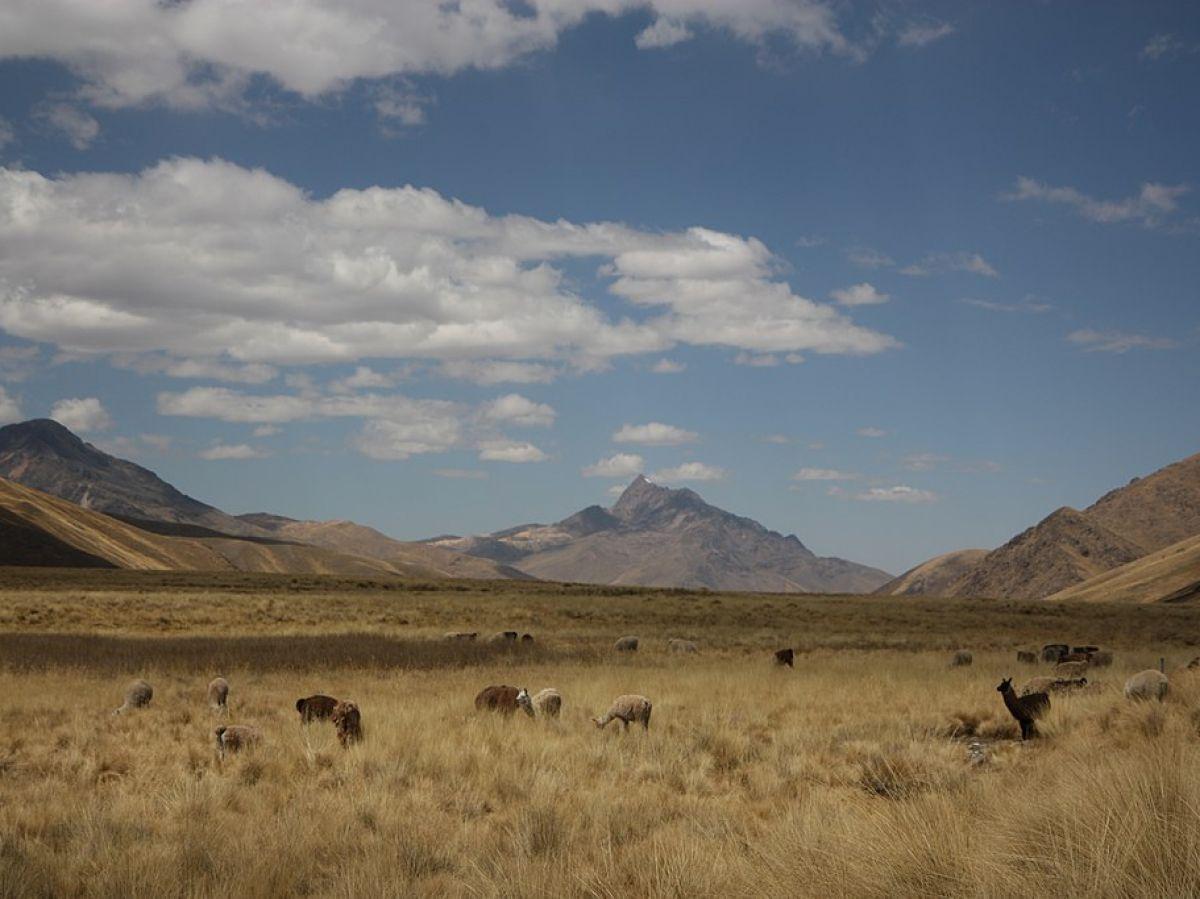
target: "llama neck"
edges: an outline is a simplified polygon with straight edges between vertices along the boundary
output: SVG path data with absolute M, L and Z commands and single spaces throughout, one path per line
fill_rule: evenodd
M 1010 684 L 1002 693 L 1005 704 L 1008 709 L 1015 717 L 1020 718 L 1023 713 L 1017 695 Z

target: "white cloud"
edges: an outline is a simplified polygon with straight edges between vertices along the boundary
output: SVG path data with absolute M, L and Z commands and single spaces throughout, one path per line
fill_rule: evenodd
M 951 460 L 948 456 L 931 453 L 918 453 L 905 456 L 902 460 L 902 467 L 912 471 L 926 471 L 931 470 Z
M 618 483 L 610 486 L 605 491 L 606 495 L 615 499 L 620 497 L 627 488 L 627 485 Z
M 611 436 L 614 443 L 629 443 L 647 446 L 673 446 L 693 442 L 698 439 L 698 433 L 659 422 L 650 422 L 642 425 L 625 424 Z
M 681 373 L 686 370 L 687 364 L 667 358 L 660 359 L 652 366 L 651 371 L 657 374 L 672 374 Z
M 460 421 L 451 414 L 441 414 L 436 410 L 417 407 L 412 416 L 405 418 L 369 420 L 352 440 L 352 445 L 362 454 L 374 459 L 395 461 L 408 459 L 413 455 L 445 452 L 461 445 L 463 441 L 463 427 Z
M 930 253 L 922 259 L 900 269 L 901 274 L 919 277 L 950 272 L 964 272 L 992 278 L 998 277 L 998 271 L 978 253 L 964 252 L 953 253 Z
M 557 413 L 551 406 L 535 402 L 518 394 L 509 394 L 498 398 L 485 405 L 482 411 L 483 417 L 489 421 L 504 424 L 511 424 L 526 427 L 550 427 L 554 422 Z
M 1002 195 L 1002 199 L 1013 201 L 1034 200 L 1071 207 L 1084 218 L 1097 223 L 1118 223 L 1136 221 L 1149 228 L 1160 225 L 1178 210 L 1179 199 L 1191 190 L 1186 184 L 1168 185 L 1150 182 L 1143 183 L 1138 193 L 1124 199 L 1112 201 L 1095 199 L 1071 187 L 1054 187 L 1021 175 L 1012 192 Z
M 419 91 L 410 83 L 406 81 L 379 85 L 372 94 L 372 104 L 385 134 L 392 134 L 396 125 L 411 128 L 426 124 L 426 108 L 433 102 L 432 97 Z
M 877 502 L 890 502 L 914 504 L 923 504 L 936 502 L 938 498 L 935 493 L 905 485 L 898 485 L 890 487 L 874 487 L 855 494 L 855 499 L 860 501 Z
M 106 430 L 113 426 L 113 420 L 98 398 L 66 398 L 55 403 L 50 412 L 50 417 L 69 429 L 81 433 Z
M 242 443 L 233 445 L 217 444 L 200 451 L 197 455 L 202 459 L 209 460 L 238 460 L 259 459 L 268 458 L 272 454 L 267 450 Z
M 550 457 L 533 444 L 526 442 L 506 440 L 493 440 L 481 443 L 479 457 L 481 461 L 500 461 L 514 463 L 533 463 L 545 461 Z
M 948 23 L 940 22 L 913 22 L 905 26 L 898 34 L 897 41 L 899 45 L 911 47 L 923 47 L 942 39 L 955 32 L 954 27 Z
M 445 468 L 433 469 L 433 474 L 439 477 L 450 479 L 480 480 L 487 479 L 488 474 L 485 470 L 471 469 Z
M 44 0 L 17 4 L 0 14 L 0 57 L 49 58 L 68 66 L 82 82 L 81 96 L 98 106 L 119 107 L 161 103 L 188 110 L 209 107 L 243 109 L 255 75 L 263 75 L 287 91 L 312 99 L 340 92 L 360 78 L 373 80 L 425 74 L 449 75 L 468 69 L 498 69 L 555 46 L 560 36 L 596 13 L 618 16 L 643 11 L 671 25 L 651 26 L 652 36 L 639 36 L 642 43 L 667 40 L 688 24 L 717 29 L 753 46 L 781 38 L 799 49 L 861 59 L 866 52 L 843 36 L 831 6 L 821 0 L 535 0 L 518 5 L 505 0 L 466 0 L 456 3 L 300 0 L 271 5 L 245 0 L 192 0 L 186 3 L 133 2 L 96 4 L 94 0 Z
M 395 380 L 392 376 L 377 372 L 367 366 L 357 366 L 354 372 L 350 375 L 334 381 L 330 385 L 330 389 L 337 393 L 348 393 L 363 389 L 382 389 L 394 386 Z
M 1172 339 L 1119 331 L 1100 331 L 1089 329 L 1080 329 L 1067 334 L 1067 341 L 1081 347 L 1087 352 L 1102 352 L 1120 354 L 1136 349 L 1172 349 L 1178 344 Z
M 149 353 L 145 354 L 119 354 L 109 358 L 114 367 L 135 371 L 141 374 L 160 374 L 182 379 L 198 379 L 250 384 L 261 384 L 269 382 L 279 375 L 275 367 L 260 363 L 233 364 L 212 358 L 173 359 L 161 354 Z
M 1039 300 L 1032 296 L 1028 296 L 1016 303 L 1004 303 L 974 298 L 962 298 L 961 303 L 990 311 L 1008 313 L 1018 313 L 1043 314 L 1053 311 L 1055 307 L 1051 304 Z
M 1141 58 L 1156 61 L 1163 58 L 1183 53 L 1195 53 L 1200 52 L 1200 44 L 1188 44 L 1173 33 L 1160 33 L 1151 37 L 1144 46 L 1139 54 Z
M 881 438 L 887 435 L 887 431 L 873 426 L 868 426 L 857 429 L 856 434 L 861 437 L 868 438 Z
M 78 107 L 64 103 L 56 103 L 40 108 L 36 114 L 38 119 L 43 122 L 50 128 L 60 133 L 78 150 L 85 150 L 100 134 L 100 123 L 92 116 Z
M 539 363 L 512 361 L 484 360 L 448 360 L 440 364 L 439 373 L 446 377 L 469 381 L 482 385 L 492 385 L 502 383 L 551 383 L 558 376 L 558 370 L 554 367 Z
M 683 463 L 673 468 L 662 469 L 654 473 L 652 479 L 656 481 L 669 482 L 698 481 L 714 481 L 726 477 L 725 469 L 699 462 L 692 461 Z
M 603 458 L 594 464 L 583 468 L 581 473 L 584 477 L 629 478 L 645 471 L 645 463 L 642 455 L 619 453 L 607 458 Z
M 0 384 L 0 425 L 23 420 L 23 417 L 19 402 L 16 398 L 9 394 L 4 387 Z
M 780 360 L 778 356 L 774 354 L 754 354 L 743 352 L 739 352 L 734 358 L 734 364 L 742 366 L 764 368 L 776 367 L 780 364 Z
M 636 46 L 640 49 L 652 49 L 669 47 L 678 43 L 689 40 L 694 36 L 684 23 L 675 20 L 660 16 L 653 23 L 638 34 L 635 39 Z
M 254 428 L 251 435 L 258 438 L 263 438 L 277 435 L 282 433 L 282 429 L 273 425 L 261 425 Z
M 796 239 L 795 244 L 799 247 L 808 249 L 823 246 L 826 242 L 825 238 L 819 235 L 802 235 Z
M 75 356 L 160 353 L 178 359 L 273 365 L 389 359 L 502 360 L 596 368 L 614 356 L 661 352 L 678 343 L 731 348 L 756 353 L 870 354 L 898 345 L 892 337 L 857 325 L 835 307 L 801 297 L 775 275 L 776 261 L 759 240 L 698 228 L 670 233 L 640 231 L 614 223 L 581 224 L 499 215 L 414 187 L 346 189 L 320 200 L 261 170 L 248 170 L 226 162 L 175 158 L 136 174 L 67 174 L 49 179 L 35 172 L 0 167 L 0 209 L 21 211 L 0 216 L 0 328 L 17 337 L 50 343 Z M 604 258 L 603 279 L 618 303 L 591 303 L 575 290 L 556 262 Z
M 886 303 L 890 298 L 889 294 L 878 291 L 874 286 L 867 282 L 863 282 L 845 288 L 833 290 L 830 295 L 839 305 L 850 306 L 870 305 Z
M 787 445 L 793 442 L 791 437 L 781 434 L 768 434 L 770 435 L 765 435 L 761 438 L 762 442 L 777 445 Z
M 895 262 L 890 256 L 870 248 L 859 247 L 849 249 L 846 254 L 848 259 L 851 263 L 864 268 L 882 268 L 894 266 Z
M 853 472 L 847 472 L 835 469 L 813 468 L 806 467 L 799 470 L 790 477 L 795 481 L 843 481 L 860 479 L 860 475 Z

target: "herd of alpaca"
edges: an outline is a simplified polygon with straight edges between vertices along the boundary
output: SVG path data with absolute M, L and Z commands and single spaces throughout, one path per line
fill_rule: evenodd
M 1065 692 L 1086 687 L 1087 679 L 1083 674 L 1090 665 L 1105 666 L 1112 664 L 1112 653 L 1090 646 L 1073 648 L 1065 644 L 1048 644 L 1042 649 L 1041 660 L 1055 663 L 1055 677 L 1033 677 L 1018 695 L 1009 676 L 996 687 L 1009 713 L 1019 725 L 1022 741 L 1038 736 L 1037 722 L 1051 709 L 1050 692 Z M 561 692 L 549 686 L 531 695 L 528 689 L 501 684 L 486 686 L 474 699 L 475 710 L 511 715 L 520 710 L 531 718 L 559 718 L 563 703 Z M 363 739 L 361 713 L 356 703 L 323 694 L 316 694 L 298 699 L 294 706 L 302 724 L 328 720 L 332 724 L 341 747 L 347 748 Z M 601 730 L 614 720 L 620 721 L 627 732 L 630 724 L 639 724 L 648 731 L 653 703 L 641 694 L 618 695 L 604 715 L 590 719 Z M 247 724 L 222 725 L 213 730 L 218 758 L 253 747 L 263 742 L 261 729 Z M 1162 700 L 1169 690 L 1169 679 L 1161 671 L 1150 669 L 1134 674 L 1125 682 L 1124 693 L 1129 700 Z M 141 678 L 128 683 L 116 715 L 148 706 L 155 695 L 152 686 Z M 229 681 L 217 676 L 206 687 L 208 705 L 215 714 L 228 715 Z M 794 668 L 795 651 L 786 647 L 773 653 L 774 665 Z M 637 652 L 640 639 L 628 635 L 617 640 L 612 648 L 618 652 Z M 697 653 L 696 642 L 671 638 L 667 645 L 671 652 Z M 970 650 L 957 650 L 951 660 L 951 667 L 972 666 L 974 659 Z M 516 631 L 504 631 L 490 638 L 496 641 L 533 641 L 531 634 L 519 638 Z M 1018 650 L 1016 659 L 1023 664 L 1036 664 L 1039 656 L 1031 650 Z M 474 641 L 477 633 L 451 632 L 444 639 Z M 1185 666 L 1188 670 L 1200 668 L 1200 657 Z

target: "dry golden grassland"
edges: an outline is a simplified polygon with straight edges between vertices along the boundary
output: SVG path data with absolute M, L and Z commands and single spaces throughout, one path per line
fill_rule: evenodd
M 1187 607 L 1053 606 L 822 597 L 740 596 L 551 586 L 370 584 L 316 579 L 0 574 L 0 896 L 38 896 L 594 896 L 1195 895 L 1200 892 L 1200 685 L 1176 675 L 1166 703 L 1130 704 L 1120 693 L 1125 676 L 1166 658 L 1169 670 L 1195 656 L 1200 613 Z M 1116 649 L 1115 666 L 1093 672 L 1094 691 L 1055 698 L 1040 739 L 1023 745 L 994 688 L 1003 675 L 1023 680 L 1047 669 L 1015 664 L 1014 649 L 1056 640 L 1101 643 Z M 560 689 L 566 704 L 558 722 L 475 713 L 472 697 L 489 682 Z M 362 711 L 365 741 L 342 751 L 329 724 L 300 725 L 294 699 L 318 690 L 356 701 Z M 623 692 L 643 692 L 655 702 L 650 729 L 596 731 L 588 719 Z M 533 648 L 446 644 L 433 639 L 447 629 L 493 631 L 508 627 L 537 635 Z M 255 723 L 265 734 L 260 748 L 219 762 L 210 733 L 220 723 Z M 144 676 L 156 689 L 149 708 L 113 717 L 125 681 Z M 232 683 L 228 718 L 206 708 L 204 686 L 217 673 Z M 773 668 L 768 651 L 787 644 L 801 649 L 794 671 Z M 644 638 L 638 654 L 617 656 L 607 647 L 625 632 Z M 667 653 L 667 636 L 693 637 L 703 650 L 696 656 Z M 949 668 L 950 649 L 972 648 L 973 666 Z

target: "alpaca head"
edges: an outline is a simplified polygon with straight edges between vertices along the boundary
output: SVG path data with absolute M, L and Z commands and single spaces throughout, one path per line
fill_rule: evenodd
M 516 699 L 517 706 L 523 710 L 529 717 L 534 717 L 534 710 L 532 704 L 531 698 L 526 688 L 521 688 L 518 693 Z
M 1007 691 L 1012 689 L 1011 682 L 1012 680 L 1011 677 L 1003 680 L 997 687 L 997 691 L 1003 693 Z

